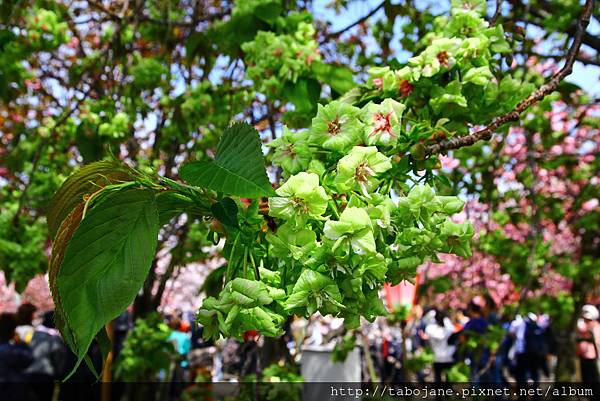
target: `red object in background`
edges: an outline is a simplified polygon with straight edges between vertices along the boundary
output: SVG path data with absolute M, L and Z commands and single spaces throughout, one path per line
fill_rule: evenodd
M 180 331 L 185 332 L 191 331 L 190 330 L 191 326 L 189 322 L 185 321 L 182 320 L 180 324 Z
M 391 311 L 396 309 L 402 305 L 409 305 L 412 307 L 417 303 L 417 292 L 419 280 L 419 273 L 417 273 L 414 284 L 406 280 L 401 281 L 398 285 L 392 286 L 385 282 L 384 288 L 388 309 Z
M 244 333 L 243 338 L 244 342 L 246 342 L 250 340 L 256 340 L 256 339 L 258 336 L 258 331 L 254 330 L 249 330 Z

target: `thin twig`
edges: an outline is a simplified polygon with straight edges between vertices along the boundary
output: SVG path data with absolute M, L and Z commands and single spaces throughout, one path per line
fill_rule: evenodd
M 575 57 L 575 61 L 581 62 L 586 65 L 591 65 L 600 66 L 600 60 L 593 59 L 584 55 L 581 53 Z M 523 52 L 523 54 L 528 54 L 534 57 L 537 57 L 543 59 L 551 59 L 560 60 L 566 57 L 564 54 L 560 55 L 561 54 L 541 54 L 532 52 L 526 53 L 528 52 Z
M 504 0 L 496 0 L 496 7 L 495 12 L 490 21 L 490 25 L 493 26 L 495 25 L 498 19 L 501 14 L 501 8 L 503 1 Z
M 566 77 L 571 74 L 574 62 L 578 54 L 582 43 L 582 39 L 590 20 L 593 9 L 594 0 L 586 0 L 582 15 L 577 24 L 577 30 L 570 48 L 567 54 L 565 65 L 547 83 L 543 85 L 522 101 L 511 111 L 501 116 L 495 118 L 489 125 L 484 128 L 465 136 L 454 137 L 426 147 L 426 154 L 430 154 L 443 153 L 451 149 L 456 149 L 467 146 L 470 146 L 481 140 L 489 140 L 497 129 L 508 122 L 519 120 L 521 114 L 531 106 L 535 104 L 551 93 L 556 90 L 561 81 Z
M 325 35 L 325 37 L 319 43 L 323 43 L 331 39 L 337 38 L 347 31 L 360 24 L 364 22 L 377 13 L 381 9 L 385 6 L 385 0 L 367 14 L 356 21 L 345 27 L 335 32 L 330 33 Z

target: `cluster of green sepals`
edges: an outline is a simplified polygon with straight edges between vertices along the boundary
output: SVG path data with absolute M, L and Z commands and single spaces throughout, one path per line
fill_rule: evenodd
M 462 210 L 463 202 L 456 197 L 438 196 L 428 184 L 417 184 L 406 194 L 395 184 L 392 154 L 397 138 L 402 132 L 402 104 L 389 99 L 379 104 L 370 103 L 361 109 L 339 102 L 321 106 L 310 130 L 297 133 L 286 130 L 271 146 L 275 148 L 274 156 L 287 178 L 269 199 L 269 216 L 275 219 L 276 228 L 268 227 L 263 240 L 249 236 L 250 241 L 240 243 L 245 227 L 228 228 L 229 239 L 224 253 L 232 256 L 228 262 L 235 265 L 240 248 L 244 248 L 241 264 L 252 263 L 255 269 L 230 269 L 229 280 L 218 298 L 208 297 L 199 313 L 199 320 L 205 327 L 207 336 L 241 336 L 245 330 L 256 329 L 267 335 L 275 335 L 288 314 L 308 316 L 318 312 L 343 317 L 348 328 L 358 327 L 361 315 L 369 320 L 387 313 L 379 294 L 384 282 L 398 283 L 401 279 L 414 277 L 416 267 L 428 259 L 436 260 L 439 252 L 454 253 L 465 257 L 470 255 L 469 241 L 474 233 L 470 223 L 455 224 L 449 217 Z M 245 229 L 260 237 L 263 226 L 259 224 Z M 382 115 L 386 124 L 379 124 Z
M 318 45 L 315 39 L 315 30 L 312 24 L 303 21 L 298 23 L 296 30 L 293 34 L 277 34 L 270 31 L 259 31 L 253 41 L 242 44 L 242 49 L 246 55 L 246 60 L 251 64 L 247 69 L 248 77 L 258 83 L 258 91 L 276 97 L 281 87 L 281 82 L 288 82 L 296 83 L 299 77 L 309 72 L 311 63 L 321 58 L 318 52 Z
M 504 57 L 512 52 L 511 44 L 501 24 L 492 25 L 485 19 L 486 9 L 486 0 L 453 0 L 450 16 L 443 15 L 434 19 L 431 31 L 423 37 L 419 43 L 421 51 L 413 57 L 402 68 L 378 67 L 369 70 L 369 79 L 362 93 L 362 101 L 373 97 L 384 98 L 401 98 L 403 103 L 409 108 L 418 120 L 438 121 L 437 127 L 426 131 L 428 135 L 419 137 L 420 141 L 438 140 L 440 135 L 447 137 L 457 133 L 465 134 L 473 124 L 482 124 L 501 114 L 513 109 L 516 104 L 533 91 L 534 85 L 525 81 L 519 73 L 502 75 L 498 68 Z M 414 124 L 414 134 L 421 130 Z M 512 62 L 512 58 L 506 57 L 506 63 Z M 417 149 L 412 148 L 411 153 L 418 153 Z

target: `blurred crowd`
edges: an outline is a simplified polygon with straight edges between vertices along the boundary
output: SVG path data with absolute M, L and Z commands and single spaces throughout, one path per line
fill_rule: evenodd
M 302 363 L 302 349 L 317 347 L 332 353 L 345 341 L 352 340 L 350 348 L 359 350 L 362 366 L 348 367 L 361 370 L 361 380 L 394 383 L 408 381 L 431 382 L 437 383 L 463 381 L 486 383 L 529 385 L 552 380 L 557 346 L 552 321 L 544 314 L 527 313 L 502 316 L 491 301 L 476 296 L 465 309 L 449 310 L 442 308 L 413 306 L 391 318 L 378 318 L 372 323 L 364 322 L 361 328 L 347 333 L 341 320 L 329 317 L 316 317 L 310 320 L 296 319 L 286 324 L 286 334 L 279 340 L 266 339 L 256 332 L 248 331 L 242 340 L 224 339 L 215 342 L 202 340 L 202 327 L 195 323 L 193 313 L 181 313 L 162 317 L 170 329 L 167 341 L 173 345 L 175 368 L 170 372 L 156 372 L 155 379 L 176 382 L 241 380 L 248 375 L 255 375 L 266 366 L 265 356 L 275 352 L 273 341 L 283 345 L 283 351 L 277 350 L 283 358 Z M 22 394 L 16 399 L 46 401 L 57 399 L 67 401 L 79 399 L 77 394 L 69 394 L 68 389 L 56 384 L 75 367 L 76 358 L 66 347 L 55 325 L 53 311 L 37 311 L 32 304 L 22 304 L 15 313 L 0 313 L 0 391 L 23 391 L 23 387 L 10 389 L 18 383 L 36 383 L 28 390 L 30 394 Z M 598 365 L 600 342 L 600 314 L 596 306 L 585 305 L 578 316 L 575 352 L 579 360 L 579 377 L 585 383 L 599 383 Z M 126 312 L 113 322 L 114 351 L 117 356 L 133 326 L 131 314 Z M 72 376 L 77 380 L 92 383 L 98 382 L 83 363 Z M 102 360 L 98 350 L 93 347 L 89 354 L 96 366 L 101 367 Z

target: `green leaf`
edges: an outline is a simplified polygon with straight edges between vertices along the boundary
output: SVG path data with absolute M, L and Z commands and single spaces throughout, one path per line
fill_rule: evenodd
M 268 294 L 268 290 L 265 284 L 259 281 L 249 280 L 248 279 L 236 278 L 231 282 L 232 298 L 238 304 L 245 306 L 249 306 L 266 305 L 270 304 L 273 300 Z
M 53 258 L 51 277 L 53 298 L 57 301 L 61 331 L 65 339 L 79 359 L 78 364 L 84 358 L 93 339 L 106 323 L 117 317 L 134 299 L 146 277 L 155 253 L 159 228 L 158 215 L 154 192 L 149 190 L 128 189 L 108 194 L 105 199 L 93 208 L 79 225 L 68 242 L 62 262 L 58 268 L 53 248 Z M 60 259 L 60 247 L 56 256 Z
M 356 85 L 353 78 L 354 75 L 352 71 L 346 67 L 342 66 L 338 66 L 330 64 L 326 64 L 318 62 L 312 62 L 312 70 L 320 82 L 328 84 L 335 92 L 341 95 L 353 89 Z
M 296 84 L 289 82 L 284 86 L 284 96 L 295 105 L 296 111 L 303 112 L 309 112 L 316 109 L 316 106 L 320 97 L 321 89 L 319 82 L 313 79 L 300 79 Z
M 279 16 L 282 14 L 283 8 L 280 1 L 274 1 L 263 4 L 259 4 L 254 11 L 254 15 L 259 19 L 270 24 L 274 24 Z
M 211 210 L 215 218 L 219 220 L 223 224 L 234 227 L 238 227 L 239 226 L 237 218 L 238 209 L 237 205 L 234 200 L 229 197 L 226 197 L 221 200 L 215 203 L 211 206 Z
M 233 125 L 225 131 L 217 147 L 217 154 L 214 161 L 200 161 L 188 163 L 181 168 L 180 175 L 185 181 L 192 185 L 208 188 L 213 190 L 243 197 L 253 198 L 274 195 L 274 191 L 269 181 L 265 170 L 260 138 L 257 131 L 250 125 L 243 123 Z
M 70 176 L 63 184 L 54 196 L 50 204 L 47 216 L 48 225 L 51 236 L 54 238 L 62 222 L 78 203 L 82 202 L 85 195 L 92 193 L 105 186 L 120 180 L 126 181 L 131 179 L 130 169 L 118 161 L 106 160 L 90 164 L 82 168 Z
M 186 59 L 191 62 L 197 54 L 201 53 L 205 53 L 208 47 L 207 36 L 205 32 L 194 32 L 189 35 L 184 44 L 185 47 Z
M 165 191 L 156 195 L 156 199 L 159 216 L 159 223 L 161 226 L 168 223 L 173 218 L 186 211 L 195 205 L 194 204 L 193 200 L 186 196 L 174 191 Z

